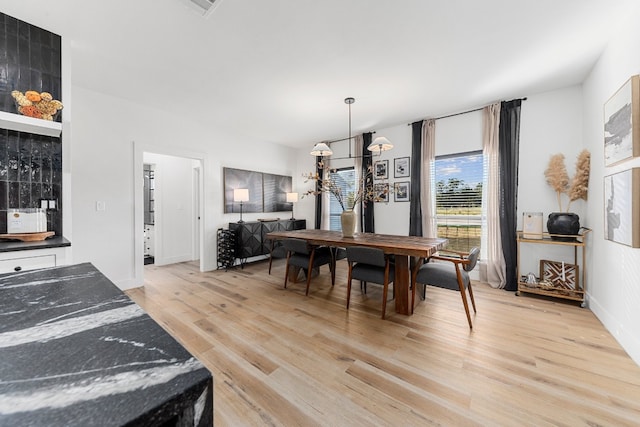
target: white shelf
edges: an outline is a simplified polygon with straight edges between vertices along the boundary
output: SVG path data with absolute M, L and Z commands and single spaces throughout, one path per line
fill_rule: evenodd
M 48 136 L 59 137 L 62 130 L 62 123 L 34 118 L 17 114 L 0 111 L 0 128 Z

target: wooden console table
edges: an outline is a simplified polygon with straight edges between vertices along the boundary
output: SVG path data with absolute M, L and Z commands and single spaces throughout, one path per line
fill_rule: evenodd
M 412 314 L 410 286 L 410 280 L 409 257 L 427 258 L 446 246 L 449 240 L 437 238 L 427 238 L 415 236 L 403 236 L 368 233 L 357 233 L 352 237 L 343 237 L 341 232 L 324 230 L 298 230 L 294 231 L 272 232 L 267 234 L 267 238 L 272 239 L 297 238 L 306 240 L 312 245 L 327 245 L 337 247 L 364 246 L 382 249 L 386 254 L 393 254 L 395 258 L 395 308 L 397 313 L 408 315 Z M 421 262 L 415 262 L 414 269 L 419 268 Z

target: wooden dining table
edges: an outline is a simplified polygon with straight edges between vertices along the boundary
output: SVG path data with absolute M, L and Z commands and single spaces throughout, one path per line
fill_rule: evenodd
M 341 248 L 352 246 L 362 246 L 382 249 L 385 254 L 393 254 L 395 259 L 395 278 L 394 282 L 395 296 L 395 311 L 400 314 L 408 315 L 412 314 L 410 280 L 412 272 L 410 268 L 411 263 L 414 269 L 419 268 L 423 259 L 431 256 L 436 252 L 446 247 L 448 240 L 440 238 L 430 238 L 415 236 L 388 235 L 373 233 L 355 233 L 353 237 L 343 237 L 341 232 L 337 231 L 310 229 L 303 230 L 283 231 L 270 232 L 266 235 L 267 239 L 277 240 L 288 238 L 305 239 L 310 245 L 324 245 Z M 412 264 L 410 261 L 410 257 L 416 258 Z

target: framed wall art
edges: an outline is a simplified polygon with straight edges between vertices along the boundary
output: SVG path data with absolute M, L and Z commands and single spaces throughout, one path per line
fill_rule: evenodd
M 394 158 L 394 178 L 405 178 L 410 176 L 410 157 L 403 157 L 399 158 Z
M 378 160 L 374 162 L 374 179 L 378 180 L 383 179 L 388 179 L 388 167 L 389 163 L 388 160 Z
M 630 158 L 640 156 L 640 76 L 636 75 L 630 78 L 604 105 L 604 150 L 605 166 L 609 166 Z
M 374 202 L 388 202 L 389 200 L 389 184 L 387 183 L 381 183 L 377 184 L 374 184 L 374 190 L 375 194 L 374 198 Z
M 406 202 L 410 201 L 410 181 L 404 182 L 396 182 L 394 185 L 394 202 Z
M 604 177 L 604 197 L 605 213 L 604 218 L 605 222 L 604 227 L 606 239 L 636 248 L 640 247 L 640 168 L 634 168 L 610 175 Z
M 243 213 L 271 212 L 281 212 L 292 211 L 292 203 L 286 203 L 286 193 L 292 191 L 292 177 L 238 169 L 228 168 L 223 168 L 224 190 L 224 213 L 235 213 L 239 212 L 239 203 L 234 202 L 234 189 L 248 189 L 249 197 L 249 201 L 243 203 Z

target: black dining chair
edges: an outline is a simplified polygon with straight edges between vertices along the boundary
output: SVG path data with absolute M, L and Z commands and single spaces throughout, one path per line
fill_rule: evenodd
M 382 319 L 385 319 L 388 290 L 388 285 L 394 281 L 395 275 L 395 267 L 381 249 L 365 247 L 354 247 L 346 247 L 346 253 L 348 264 L 347 309 L 349 309 L 352 280 L 360 280 L 364 285 L 366 290 L 366 283 L 369 282 L 379 284 L 383 286 L 382 310 Z
M 467 288 L 475 314 L 476 307 L 471 284 L 468 272 L 474 269 L 479 257 L 480 248 L 474 247 L 469 252 L 447 251 L 441 251 L 437 254 L 427 259 L 426 263 L 413 273 L 412 284 L 412 311 L 415 304 L 415 296 L 417 283 L 424 284 L 422 298 L 424 300 L 426 296 L 426 285 L 429 285 L 459 291 L 461 295 L 469 326 L 471 329 L 473 327 L 466 295 Z
M 313 268 L 314 269 L 318 268 L 323 265 L 328 264 L 331 272 L 332 287 L 335 283 L 335 263 L 333 253 L 329 247 L 319 247 L 309 244 L 305 239 L 290 238 L 282 239 L 282 245 L 286 251 L 286 262 L 284 288 L 286 288 L 289 275 L 289 269 L 291 265 L 303 269 L 306 275 L 306 295 L 308 295 Z

